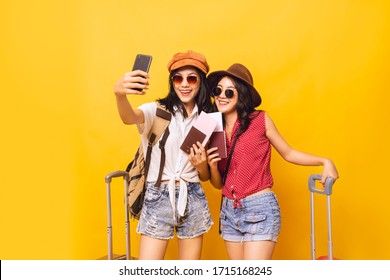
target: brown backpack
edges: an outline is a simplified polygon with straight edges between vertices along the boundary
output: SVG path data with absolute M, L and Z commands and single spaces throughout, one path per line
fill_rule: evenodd
M 155 185 L 159 186 L 161 183 L 162 172 L 165 164 L 165 143 L 169 135 L 169 130 L 168 126 L 171 119 L 171 114 L 163 107 L 158 102 L 157 105 L 156 117 L 148 136 L 149 141 L 145 159 L 144 156 L 142 144 L 139 146 L 134 158 L 127 166 L 126 171 L 129 172 L 129 177 L 127 193 L 128 195 L 128 206 L 131 214 L 135 219 L 139 219 L 144 201 L 144 199 L 146 188 L 146 180 L 150 164 L 152 149 L 163 133 L 163 136 L 159 143 L 159 147 L 161 150 L 161 157 L 158 178 Z

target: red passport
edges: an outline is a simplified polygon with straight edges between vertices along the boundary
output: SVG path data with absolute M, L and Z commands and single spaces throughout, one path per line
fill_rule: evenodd
M 199 130 L 193 126 L 192 126 L 190 130 L 182 144 L 180 148 L 185 152 L 189 154 L 190 153 L 190 149 L 192 146 L 194 143 L 195 145 L 198 140 L 201 144 L 203 142 L 206 136 L 206 135 Z
M 194 124 L 190 129 L 183 142 L 180 148 L 187 153 L 190 153 L 190 149 L 198 140 L 205 147 L 212 134 L 214 130 L 217 125 L 217 120 L 209 116 L 209 115 L 202 111 Z
M 214 131 L 211 136 L 209 141 L 208 148 L 210 148 L 217 147 L 218 149 L 216 152 L 218 153 L 220 158 L 226 158 L 227 156 L 226 139 L 225 135 L 225 131 Z

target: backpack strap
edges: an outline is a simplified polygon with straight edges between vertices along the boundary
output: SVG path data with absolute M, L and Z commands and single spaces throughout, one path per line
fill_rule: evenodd
M 171 118 L 171 113 L 164 108 L 160 103 L 157 103 L 156 117 L 149 133 L 149 143 L 152 142 L 152 146 L 155 145 L 168 126 L 170 122 Z
M 162 138 L 162 139 L 159 144 L 159 147 L 161 151 L 160 167 L 159 170 L 158 178 L 155 185 L 158 186 L 160 186 L 161 182 L 162 174 L 165 163 L 165 144 L 168 137 L 170 133 L 169 128 L 167 127 Z
M 231 160 L 234 150 L 237 140 L 240 135 L 241 131 L 241 127 L 239 127 L 239 129 L 233 141 L 233 142 L 228 158 L 225 170 L 224 175 L 222 179 L 222 187 L 225 185 L 227 174 L 228 173 Z M 219 234 L 223 233 L 222 232 L 221 227 L 221 217 L 219 220 Z M 223 196 L 221 196 L 221 197 L 220 212 L 222 208 L 223 199 Z
M 145 158 L 145 178 L 147 178 L 148 173 L 150 165 L 151 155 L 153 146 L 155 145 L 163 133 L 164 133 L 163 137 L 159 144 L 159 147 L 161 151 L 161 155 L 159 172 L 157 181 L 156 182 L 156 186 L 159 186 L 161 183 L 162 172 L 164 167 L 165 161 L 165 144 L 168 137 L 170 133 L 168 126 L 171 119 L 171 115 L 161 104 L 157 102 L 156 118 L 155 119 L 149 134 L 149 139 L 146 157 Z

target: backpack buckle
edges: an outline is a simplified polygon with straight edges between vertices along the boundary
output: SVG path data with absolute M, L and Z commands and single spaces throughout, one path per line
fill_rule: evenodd
M 162 140 L 160 140 L 159 143 L 159 147 L 162 151 L 163 150 L 165 145 L 164 144 Z

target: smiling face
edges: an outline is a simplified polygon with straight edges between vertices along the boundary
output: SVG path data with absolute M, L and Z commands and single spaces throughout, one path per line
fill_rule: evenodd
M 172 83 L 175 91 L 177 95 L 186 108 L 189 107 L 193 107 L 195 104 L 195 98 L 199 92 L 200 86 L 200 79 L 199 75 L 196 70 L 192 67 L 186 67 L 179 69 L 172 78 Z
M 238 101 L 238 92 L 232 80 L 228 77 L 225 77 L 221 79 L 217 85 L 217 89 L 212 91 L 216 92 L 214 94 L 215 103 L 218 109 L 218 111 L 224 113 L 222 114 L 227 114 L 235 112 L 237 107 Z M 233 96 L 231 96 L 232 91 L 233 92 Z M 216 93 L 220 93 L 217 96 Z

